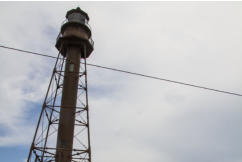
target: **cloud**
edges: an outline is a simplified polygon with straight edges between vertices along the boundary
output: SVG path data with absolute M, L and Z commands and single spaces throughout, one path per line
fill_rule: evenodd
M 241 84 L 242 76 L 240 71 L 241 67 L 241 24 L 242 9 L 237 3 L 201 2 L 84 2 L 69 3 L 65 2 L 21 2 L 2 2 L 0 20 L 3 25 L 0 31 L 0 43 L 20 48 L 53 55 L 57 54 L 54 44 L 66 11 L 78 4 L 83 9 L 87 11 L 91 18 L 90 23 L 92 27 L 95 44 L 95 50 L 88 60 L 93 63 L 162 77 L 175 80 L 188 82 L 230 91 L 241 92 L 242 88 Z M 94 161 L 141 161 L 160 161 L 175 162 L 210 161 L 233 162 L 241 161 L 241 145 L 240 138 L 242 134 L 240 124 L 241 98 L 148 79 L 91 67 L 88 68 L 91 138 Z M 0 146 L 28 145 L 31 141 L 35 125 L 34 121 L 29 121 L 28 115 L 37 111 L 43 100 L 54 62 L 45 58 L 25 55 L 20 55 L 16 52 L 1 49 L 0 59 L 1 63 L 0 90 L 0 142 Z M 8 7 L 14 8 L 14 13 Z

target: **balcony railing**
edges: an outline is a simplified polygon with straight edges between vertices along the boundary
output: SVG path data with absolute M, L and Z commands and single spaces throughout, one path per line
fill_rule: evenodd
M 94 40 L 93 42 L 92 38 L 89 38 L 88 40 L 91 45 L 94 46 Z M 58 39 L 63 37 L 62 33 L 60 32 L 56 40 L 57 42 Z
M 89 25 L 87 20 L 85 19 L 84 25 L 87 26 L 90 30 L 91 32 L 91 26 Z M 91 45 L 94 46 L 94 42 L 91 37 L 88 39 L 88 40 Z M 62 37 L 63 37 L 62 33 L 60 32 L 56 40 L 57 40 Z M 64 24 L 68 22 L 68 19 L 65 19 L 62 23 L 61 25 L 63 26 Z M 75 22 L 82 23 L 80 21 L 72 21 Z
M 80 21 L 73 21 L 72 19 L 72 22 L 77 22 L 82 24 L 88 27 L 90 30 L 91 32 L 91 26 L 89 25 L 87 20 L 85 18 L 85 22 L 83 23 Z M 61 26 L 62 26 L 69 21 L 67 20 L 69 19 L 65 19 L 62 23 Z M 70 20 L 70 22 L 71 22 L 71 21 Z

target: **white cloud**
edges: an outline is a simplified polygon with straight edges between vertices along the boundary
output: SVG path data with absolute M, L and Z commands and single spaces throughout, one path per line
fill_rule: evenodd
M 21 2 L 2 2 L 0 19 L 2 26 L 0 32 L 0 43 L 16 47 L 55 55 L 57 53 L 54 47 L 55 40 L 66 11 L 74 7 L 79 3 L 80 7 L 89 13 L 91 18 L 90 23 L 92 27 L 95 44 L 95 50 L 88 61 L 94 63 L 162 77 L 237 92 L 242 92 L 241 57 L 241 40 L 242 14 L 241 5 L 232 5 L 240 2 L 220 2 L 117 2 L 77 2 L 73 3 L 61 2 Z M 241 161 L 241 134 L 240 117 L 242 112 L 240 108 L 241 98 L 172 84 L 108 71 L 90 67 L 88 72 L 90 103 L 93 158 L 97 161 L 141 161 L 161 161 L 176 162 L 209 161 L 233 162 Z M 35 123 L 27 123 L 26 114 L 33 111 L 29 106 L 29 102 L 41 103 L 42 98 L 45 94 L 53 63 L 47 59 L 35 56 L 19 55 L 15 52 L 1 49 L 0 64 L 1 73 L 0 80 L 0 124 L 7 128 L 7 136 L 0 136 L 0 145 L 30 144 Z M 9 8 L 14 8 L 14 13 Z

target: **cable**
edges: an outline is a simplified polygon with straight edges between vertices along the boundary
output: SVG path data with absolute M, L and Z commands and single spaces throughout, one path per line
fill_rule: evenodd
M 57 58 L 57 57 L 44 54 L 33 52 L 19 49 L 11 47 L 7 47 L 7 46 L 0 45 L 1 48 L 3 48 L 17 51 L 31 54 L 42 56 L 52 58 Z
M 241 96 L 242 98 L 242 94 L 235 93 L 221 90 L 210 88 L 202 86 L 192 84 L 183 82 L 175 81 L 171 80 L 158 77 L 142 74 L 128 71 L 116 69 L 102 66 L 98 65 L 91 64 L 87 64 L 87 65 L 105 69 L 116 71 L 129 74 L 133 75 L 140 76 L 153 79 L 158 80 L 174 83 L 187 86 L 203 89 L 217 92 L 224 93 L 232 95 Z
M 242 94 L 232 92 L 221 90 L 216 89 L 203 86 L 201 86 L 193 84 L 182 82 L 171 80 L 163 78 L 147 75 L 139 73 L 132 72 L 118 69 L 107 67 L 99 65 L 87 63 L 87 65 L 99 68 L 110 70 L 123 73 L 139 76 L 148 78 L 158 80 L 164 81 L 177 84 L 188 86 L 196 88 L 203 89 L 216 92 L 238 96 L 242 97 Z M 0 48 L 3 48 L 17 51 L 31 54 L 45 57 L 54 58 L 58 58 L 53 56 L 52 56 L 35 52 L 27 51 L 28 50 L 23 50 L 11 47 L 7 47 L 7 46 L 0 45 Z

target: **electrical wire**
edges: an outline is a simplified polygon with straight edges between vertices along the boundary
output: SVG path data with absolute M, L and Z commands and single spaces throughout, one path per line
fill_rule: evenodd
M 133 75 L 144 77 L 157 80 L 164 81 L 168 82 L 192 87 L 207 90 L 222 93 L 231 95 L 238 96 L 242 97 L 242 94 L 232 92 L 216 89 L 203 86 L 193 84 L 177 81 L 172 80 L 158 77 L 153 76 L 149 75 L 147 75 L 139 73 L 127 71 L 109 67 L 93 64 L 87 63 L 88 66 L 91 66 L 104 69 L 110 70 L 114 71 L 128 74 Z M 45 57 L 54 58 L 56 59 L 58 57 L 48 55 L 35 52 L 19 49 L 11 47 L 0 45 L 0 48 L 3 48 L 17 51 L 31 54 Z
M 25 53 L 29 53 L 30 54 L 42 56 L 51 58 L 55 58 L 55 59 L 58 57 L 48 55 L 35 52 L 24 50 L 11 47 L 0 45 L 0 48 L 3 48 L 17 51 Z

